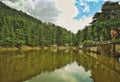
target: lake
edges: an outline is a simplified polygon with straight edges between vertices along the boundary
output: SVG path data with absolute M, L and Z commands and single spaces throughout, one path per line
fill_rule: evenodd
M 0 52 L 0 82 L 120 82 L 120 63 L 118 60 L 111 56 L 107 55 L 99 55 L 92 53 L 87 53 L 80 51 L 59 51 L 57 52 L 49 50 L 33 50 L 29 51 L 6 51 Z

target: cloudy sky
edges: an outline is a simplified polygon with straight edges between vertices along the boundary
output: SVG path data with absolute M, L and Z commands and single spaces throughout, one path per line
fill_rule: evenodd
M 63 27 L 69 30 L 70 30 L 75 33 L 80 29 L 82 29 L 92 21 L 92 18 L 95 13 L 101 10 L 101 6 L 103 5 L 105 1 L 112 1 L 116 2 L 119 1 L 120 3 L 120 0 L 0 0 L 1 1 L 8 5 L 9 6 L 13 8 L 16 8 L 18 10 L 22 10 L 22 11 L 27 13 L 28 14 L 33 16 L 36 17 L 44 22 L 50 22 L 55 23 L 55 24 Z

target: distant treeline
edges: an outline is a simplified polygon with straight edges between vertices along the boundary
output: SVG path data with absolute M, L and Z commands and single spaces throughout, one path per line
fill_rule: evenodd
M 66 30 L 67 29 L 62 28 L 51 23 L 44 23 L 41 21 L 31 16 L 27 15 L 28 14 L 21 12 L 23 11 L 18 11 L 7 6 L 1 2 L 0 3 L 0 46 L 9 47 L 19 47 L 23 45 L 32 46 L 47 46 L 56 44 L 61 45 L 70 44 L 71 46 L 74 42 L 74 40 L 75 34 L 71 32 Z
M 93 20 L 90 24 L 90 25 L 85 27 L 84 29 L 80 30 L 75 34 L 61 27 L 51 23 L 44 23 L 41 21 L 33 17 L 26 14 L 21 11 L 18 11 L 7 6 L 1 2 L 0 3 L 0 46 L 7 47 L 19 47 L 24 45 L 31 46 L 48 46 L 56 44 L 59 45 L 66 45 L 64 44 L 71 45 L 77 45 L 86 41 L 90 42 L 96 39 L 99 40 L 111 40 L 110 30 L 115 30 L 118 32 L 118 36 L 119 38 L 120 30 L 120 6 L 118 2 L 106 2 L 103 4 L 101 12 L 98 12 L 94 15 Z

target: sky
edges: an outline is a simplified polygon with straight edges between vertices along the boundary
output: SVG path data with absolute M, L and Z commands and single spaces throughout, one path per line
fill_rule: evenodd
M 92 18 L 96 12 L 102 11 L 101 10 L 101 8 L 105 1 L 110 1 L 117 2 L 119 1 L 120 3 L 120 0 L 0 0 L 1 1 L 7 5 L 18 10 L 22 10 L 22 11 L 27 13 L 28 14 L 33 16 L 43 21 L 44 22 L 51 22 L 57 25 L 62 26 L 62 27 L 75 33 L 77 33 L 78 30 L 85 28 L 85 26 L 89 25 L 89 24 L 92 20 Z

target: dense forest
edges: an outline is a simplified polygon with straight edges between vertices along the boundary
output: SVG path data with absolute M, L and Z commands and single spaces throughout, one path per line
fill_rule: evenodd
M 0 46 L 7 47 L 20 47 L 24 45 L 31 46 L 47 46 L 56 44 L 60 45 L 64 45 L 67 44 L 72 45 L 74 42 L 75 34 L 59 26 L 57 26 L 51 23 L 44 23 L 41 21 L 33 17 L 28 15 L 25 13 L 21 11 L 18 11 L 7 6 L 1 2 L 0 3 Z
M 89 24 L 91 25 L 85 27 L 84 29 L 80 30 L 75 34 L 70 31 L 67 31 L 66 29 L 51 23 L 44 23 L 36 18 L 32 17 L 21 11 L 18 11 L 7 6 L 1 2 L 0 3 L 0 46 L 7 47 L 20 47 L 24 45 L 31 46 L 47 46 L 56 44 L 59 45 L 66 45 L 64 44 L 72 45 L 76 45 L 83 44 L 87 42 L 91 44 L 94 41 L 110 41 L 111 39 L 110 31 L 113 30 L 117 31 L 118 33 L 117 39 L 118 37 L 119 39 L 120 31 L 120 6 L 118 2 L 105 2 L 102 7 L 101 12 L 97 12 L 93 17 L 93 21 Z
M 102 7 L 101 12 L 97 12 L 93 17 L 93 21 L 91 22 L 89 26 L 87 26 L 83 29 L 78 31 L 76 35 L 77 40 L 76 44 L 85 43 L 83 42 L 87 43 L 85 42 L 92 43 L 94 40 L 99 41 L 110 41 L 111 39 L 110 31 L 113 30 L 117 31 L 118 33 L 118 35 L 116 39 L 119 38 L 120 32 L 120 6 L 118 2 L 105 2 Z

